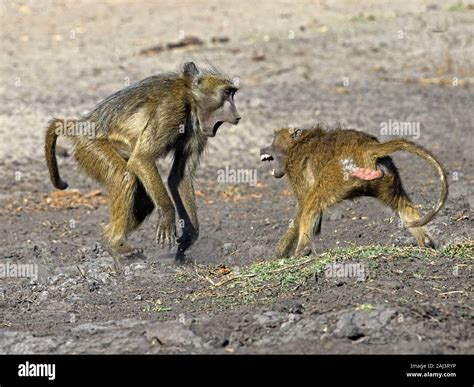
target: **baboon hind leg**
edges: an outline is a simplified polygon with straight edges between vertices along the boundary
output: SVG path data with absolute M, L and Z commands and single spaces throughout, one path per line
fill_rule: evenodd
M 120 254 L 131 254 L 136 252 L 126 241 L 127 236 L 135 227 L 135 220 L 133 214 L 133 195 L 135 188 L 133 182 L 125 180 L 123 185 L 120 187 L 108 187 L 110 206 L 110 223 L 104 227 L 104 238 L 109 247 L 113 249 Z M 135 177 L 129 179 L 135 180 Z
M 398 174 L 391 177 L 391 179 L 384 184 L 378 192 L 377 198 L 398 213 L 402 221 L 407 224 L 411 222 L 419 220 L 421 217 L 419 212 L 416 208 L 406 192 L 404 190 L 399 177 Z M 424 227 L 410 227 L 406 227 L 415 238 L 419 246 L 424 247 L 435 247 L 435 243 Z
M 130 247 L 126 242 L 126 238 L 128 234 L 133 228 L 133 195 L 135 191 L 136 181 L 136 176 L 132 173 L 128 171 L 126 162 L 114 149 L 106 139 L 97 139 L 91 140 L 84 138 L 78 138 L 75 144 L 74 156 L 81 168 L 93 178 L 104 185 L 108 191 L 110 204 L 110 222 L 104 227 L 104 241 L 108 250 L 114 253 L 123 254 L 135 253 L 135 250 Z

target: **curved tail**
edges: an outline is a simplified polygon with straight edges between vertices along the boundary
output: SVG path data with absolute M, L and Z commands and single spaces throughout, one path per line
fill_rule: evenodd
M 436 206 L 429 212 L 416 221 L 410 222 L 406 227 L 420 227 L 428 223 L 439 211 L 443 206 L 446 200 L 448 193 L 448 187 L 446 173 L 444 169 L 434 156 L 428 151 L 419 145 L 404 139 L 397 139 L 385 143 L 373 144 L 374 148 L 372 154 L 377 158 L 383 157 L 398 151 L 405 151 L 417 155 L 426 161 L 435 169 L 439 176 L 441 181 L 441 192 Z
M 62 180 L 59 173 L 56 156 L 55 150 L 56 146 L 56 142 L 58 135 L 59 131 L 64 124 L 64 120 L 56 119 L 52 119 L 46 131 L 45 138 L 45 156 L 52 184 L 58 189 L 63 190 L 67 188 L 68 186 L 67 182 Z

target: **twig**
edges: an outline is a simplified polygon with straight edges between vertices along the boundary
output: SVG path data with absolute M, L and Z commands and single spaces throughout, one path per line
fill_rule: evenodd
M 391 293 L 382 289 L 374 287 L 368 286 L 364 286 L 367 288 L 371 290 L 375 290 L 385 294 L 391 294 Z
M 198 277 L 204 280 L 209 282 L 213 286 L 215 286 L 215 284 L 212 280 L 212 279 L 199 273 L 198 272 L 196 266 L 195 268 L 195 272 Z
M 219 287 L 232 281 L 238 279 L 254 277 L 258 274 L 255 273 L 253 274 L 248 274 L 236 275 L 221 281 L 217 283 L 213 283 L 214 288 L 215 287 Z
M 303 266 L 306 264 L 316 260 L 316 256 L 305 261 L 301 262 L 297 264 L 290 265 L 282 267 L 283 268 L 275 269 L 268 272 L 270 273 L 276 273 L 290 269 L 297 267 Z M 318 258 L 320 258 L 319 256 Z
M 453 294 L 460 293 L 464 293 L 464 291 L 451 291 L 447 292 L 439 293 L 439 296 Z
M 85 279 L 87 279 L 86 275 L 85 274 L 85 273 L 82 268 L 79 267 L 81 266 L 76 265 L 76 266 L 79 271 L 81 276 Z

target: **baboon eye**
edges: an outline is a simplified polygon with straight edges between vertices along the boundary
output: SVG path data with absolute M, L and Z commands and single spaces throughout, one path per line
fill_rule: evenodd
M 227 97 L 233 97 L 235 93 L 238 90 L 234 88 L 227 88 L 225 89 L 224 90 L 224 96 Z

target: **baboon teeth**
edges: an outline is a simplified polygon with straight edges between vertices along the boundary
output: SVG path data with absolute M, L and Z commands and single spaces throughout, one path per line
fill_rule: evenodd
M 275 174 L 275 169 L 272 169 L 270 172 L 270 173 L 273 177 Z
M 267 154 L 263 154 L 262 156 L 261 154 L 261 161 L 269 161 L 273 159 L 271 155 Z

